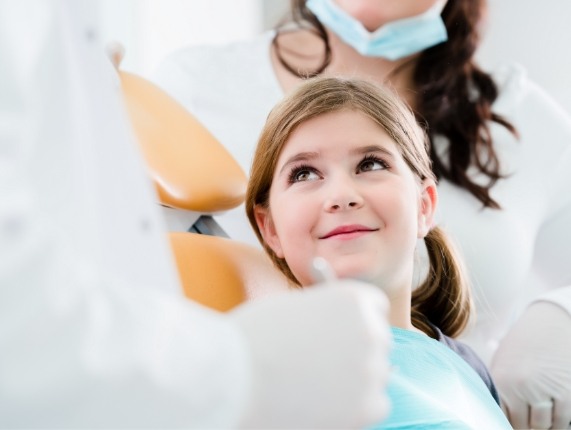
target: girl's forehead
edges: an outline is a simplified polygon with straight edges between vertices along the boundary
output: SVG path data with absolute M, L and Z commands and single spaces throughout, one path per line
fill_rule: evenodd
M 299 124 L 284 143 L 278 157 L 278 168 L 288 159 L 299 154 L 306 154 L 306 157 L 334 154 L 343 154 L 367 152 L 378 150 L 390 152 L 396 156 L 400 154 L 397 143 L 392 139 L 383 127 L 367 115 L 359 111 L 345 109 L 337 111 L 325 113 L 307 120 Z M 368 147 L 369 151 L 363 150 Z

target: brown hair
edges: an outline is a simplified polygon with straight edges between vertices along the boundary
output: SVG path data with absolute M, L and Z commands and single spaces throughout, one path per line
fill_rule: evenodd
M 426 49 L 415 60 L 413 75 L 416 98 L 415 113 L 420 123 L 424 124 L 431 143 L 436 135 L 445 136 L 450 143 L 448 151 L 438 154 L 432 144 L 430 152 L 436 177 L 446 179 L 471 193 L 486 207 L 499 209 L 500 205 L 491 197 L 490 190 L 499 179 L 503 178 L 499 159 L 494 148 L 489 125 L 490 121 L 501 124 L 516 136 L 516 130 L 507 120 L 491 111 L 491 107 L 498 95 L 498 90 L 491 76 L 480 69 L 473 59 L 480 38 L 479 27 L 486 4 L 485 0 L 448 0 L 441 14 L 448 32 L 448 41 Z M 309 24 L 323 41 L 325 49 L 322 63 L 316 71 L 299 71 L 282 57 L 279 44 L 280 26 L 277 30 L 273 42 L 278 59 L 285 68 L 298 77 L 305 78 L 318 75 L 329 65 L 332 56 L 327 33 L 322 25 L 306 6 L 306 0 L 291 0 L 291 16 L 294 22 Z M 481 185 L 473 181 L 467 173 L 471 165 L 488 178 L 487 184 Z
M 427 140 L 424 132 L 418 125 L 413 114 L 399 98 L 388 90 L 363 80 L 319 77 L 307 80 L 275 107 L 270 113 L 260 136 L 252 164 L 245 202 L 248 218 L 258 238 L 274 263 L 291 281 L 300 285 L 284 259 L 278 257 L 264 241 L 255 218 L 255 206 L 269 208 L 269 196 L 277 161 L 290 136 L 299 125 L 315 117 L 328 113 L 346 109 L 362 112 L 380 126 L 392 139 L 412 172 L 422 180 L 429 178 L 435 179 L 427 151 Z M 427 278 L 412 294 L 412 320 L 414 325 L 428 334 L 434 335 L 427 320 L 440 328 L 445 335 L 456 336 L 463 330 L 469 318 L 472 302 L 460 262 L 442 231 L 436 227 L 431 230 L 425 239 L 429 256 L 430 266 Z

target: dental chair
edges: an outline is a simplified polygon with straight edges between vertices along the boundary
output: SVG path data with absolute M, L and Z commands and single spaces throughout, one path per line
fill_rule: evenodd
M 184 108 L 158 87 L 142 77 L 120 70 L 121 85 L 129 114 L 152 178 L 155 184 L 167 223 L 173 230 L 183 230 L 219 236 L 227 236 L 212 217 L 212 213 L 219 213 L 237 207 L 243 202 L 247 183 L 246 176 L 239 165 L 220 143 Z
M 186 296 L 198 302 L 220 311 L 227 311 L 244 301 L 256 299 L 267 295 L 284 291 L 289 289 L 287 280 L 272 264 L 262 250 L 243 243 L 226 238 L 194 233 L 180 232 L 169 233 L 176 262 L 182 282 L 184 292 Z
M 246 176 L 238 164 L 219 142 L 188 111 L 155 85 L 141 77 L 119 69 L 120 58 L 113 59 L 115 52 L 111 57 L 117 68 L 128 113 L 158 193 L 159 202 L 170 226 L 175 220 L 183 231 L 172 231 L 168 233 L 184 292 L 187 297 L 219 311 L 228 311 L 244 301 L 287 290 L 291 287 L 286 278 L 273 265 L 263 250 L 229 239 L 211 215 L 240 206 L 244 199 L 247 181 Z

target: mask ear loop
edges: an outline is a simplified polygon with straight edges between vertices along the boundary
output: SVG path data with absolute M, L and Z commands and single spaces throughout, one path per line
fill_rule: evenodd
M 281 50 L 278 39 L 280 34 L 279 29 L 276 33 L 272 41 L 272 45 L 273 47 L 279 62 L 287 71 L 298 78 L 305 79 L 311 78 L 320 75 L 328 67 L 331 62 L 332 56 L 331 49 L 328 36 L 324 26 L 316 19 L 313 20 L 318 29 L 318 35 L 321 36 L 325 46 L 324 58 L 320 67 L 316 71 L 303 73 L 296 69 L 295 69 L 288 63 L 286 61 L 281 54 Z

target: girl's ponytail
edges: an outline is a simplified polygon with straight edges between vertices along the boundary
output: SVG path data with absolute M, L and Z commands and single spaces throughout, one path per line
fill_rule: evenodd
M 429 269 L 426 279 L 418 288 L 413 291 L 412 300 L 412 321 L 415 326 L 430 335 L 434 333 L 427 321 L 438 327 L 446 336 L 457 337 L 467 325 L 472 309 L 472 301 L 463 266 L 451 242 L 440 228 L 434 227 L 425 238 L 425 242 L 429 258 Z

